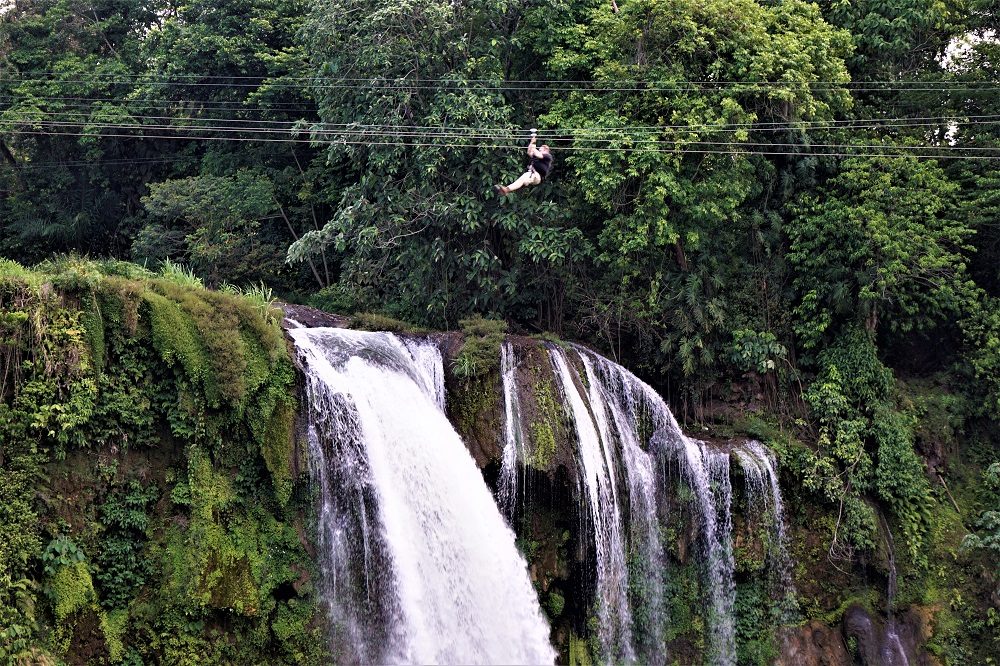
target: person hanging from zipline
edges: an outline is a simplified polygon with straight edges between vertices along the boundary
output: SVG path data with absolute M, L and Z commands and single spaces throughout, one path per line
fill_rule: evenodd
M 549 146 L 545 145 L 536 148 L 537 129 L 530 129 L 531 136 L 527 151 L 530 160 L 527 170 L 519 178 L 509 185 L 495 185 L 494 188 L 502 197 L 527 185 L 533 186 L 541 183 L 551 170 L 553 158 Z

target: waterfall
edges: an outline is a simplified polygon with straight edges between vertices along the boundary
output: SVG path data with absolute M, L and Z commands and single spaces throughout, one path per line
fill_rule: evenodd
M 628 386 L 632 405 L 641 405 L 650 422 L 651 431 L 649 449 L 652 454 L 661 458 L 674 457 L 679 458 L 681 475 L 691 489 L 698 509 L 701 532 L 702 560 L 705 566 L 710 610 L 708 615 L 710 640 L 709 655 L 713 662 L 725 666 L 736 662 L 736 652 L 733 610 L 735 602 L 735 583 L 733 577 L 730 513 L 731 491 L 729 477 L 728 454 L 712 451 L 704 443 L 684 435 L 664 400 L 650 387 L 630 372 L 616 365 L 624 383 Z M 725 492 L 713 492 L 711 464 L 716 483 L 724 487 Z M 725 521 L 720 534 L 719 521 L 720 512 Z M 641 416 L 633 410 L 633 421 L 638 422 Z M 724 500 L 725 507 L 718 506 Z
M 498 497 L 501 508 L 508 520 L 513 522 L 517 503 L 518 483 L 518 464 L 523 473 L 525 462 L 525 442 L 527 437 L 522 423 L 520 402 L 516 380 L 517 364 L 514 348 L 509 341 L 504 341 L 501 350 L 501 372 L 505 413 L 504 438 L 498 493 Z M 525 491 L 522 477 L 521 490 Z
M 653 389 L 624 368 L 584 348 L 574 347 L 584 369 L 584 383 L 561 348 L 550 349 L 550 357 L 567 412 L 576 426 L 583 489 L 593 523 L 597 568 L 599 635 L 604 657 L 617 661 L 665 662 L 662 580 L 663 558 L 657 507 L 667 481 L 653 473 L 655 458 L 679 457 L 681 472 L 696 498 L 709 601 L 710 660 L 723 665 L 736 663 L 733 611 L 735 591 L 731 537 L 729 454 L 711 451 L 704 443 L 685 437 L 663 399 Z M 643 607 L 647 627 L 634 636 L 632 602 Z M 621 523 L 623 506 L 627 504 L 629 521 L 628 544 Z M 619 476 L 624 477 L 625 487 L 619 490 Z M 630 585 L 639 592 L 629 597 Z M 582 394 L 577 385 L 586 387 Z
M 628 578 L 624 532 L 618 494 L 617 465 L 613 465 L 612 443 L 602 437 L 591 413 L 577 386 L 577 373 L 571 369 L 564 351 L 559 348 L 551 348 L 550 357 L 564 406 L 574 425 L 578 447 L 578 461 L 584 495 L 592 522 L 597 572 L 597 595 L 600 643 L 607 659 L 613 661 L 634 659 L 631 632 L 632 619 L 628 597 Z
M 305 371 L 309 408 L 310 473 L 321 494 L 318 540 L 324 602 L 328 605 L 334 633 L 332 640 L 337 661 L 372 663 L 552 663 L 555 656 L 524 561 L 473 460 L 444 414 L 441 357 L 425 347 L 404 344 L 394 335 L 321 328 L 289 330 Z
M 895 618 L 895 610 L 894 606 L 897 589 L 897 575 L 894 552 L 894 542 L 891 531 L 883 515 L 879 514 L 886 536 L 888 552 L 887 616 L 887 621 L 883 640 L 880 650 L 881 661 L 886 666 L 909 666 L 909 661 L 905 650 L 899 637 L 897 624 Z
M 443 362 L 441 352 L 437 345 L 428 340 L 416 339 L 405 339 L 403 343 L 411 355 L 415 364 L 419 370 L 424 383 L 425 391 L 433 397 L 435 403 L 442 412 L 446 409 L 446 394 Z
M 639 428 L 643 416 L 640 403 L 624 368 L 581 347 L 577 347 L 586 373 L 590 402 L 598 420 L 605 441 L 612 441 L 611 424 L 620 442 L 628 489 L 630 536 L 632 557 L 629 562 L 629 575 L 632 580 L 634 603 L 641 607 L 646 618 L 646 628 L 635 636 L 637 655 L 640 662 L 649 663 L 665 658 L 665 650 L 662 629 L 664 623 L 662 571 L 665 566 L 657 516 L 657 491 L 653 457 L 642 448 Z M 604 415 L 610 411 L 611 423 Z
M 735 631 L 733 613 L 735 594 L 734 572 L 735 566 L 732 544 L 732 517 L 731 513 L 732 495 L 731 481 L 729 472 L 730 460 L 728 453 L 703 449 L 703 456 L 716 512 L 715 538 L 709 542 L 707 555 L 713 604 L 713 633 L 716 639 L 713 643 L 714 658 L 721 664 L 735 664 Z
M 798 608 L 792 572 L 792 563 L 788 551 L 788 543 L 784 520 L 784 507 L 772 453 L 759 442 L 751 440 L 735 451 L 744 473 L 749 505 L 758 507 L 758 514 L 766 517 L 772 523 L 772 537 L 769 545 L 768 554 L 772 568 L 777 574 L 779 590 L 782 596 L 782 622 L 790 622 Z

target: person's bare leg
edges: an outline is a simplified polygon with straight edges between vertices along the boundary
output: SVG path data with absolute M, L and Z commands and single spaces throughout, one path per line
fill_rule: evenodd
M 541 179 L 540 175 L 533 171 L 527 171 L 511 184 L 505 187 L 497 187 L 498 191 L 502 194 L 507 194 L 528 185 L 536 185 L 540 183 Z
M 535 174 L 529 171 L 522 174 L 519 178 L 506 187 L 509 192 L 515 191 L 527 185 L 532 184 L 532 181 Z

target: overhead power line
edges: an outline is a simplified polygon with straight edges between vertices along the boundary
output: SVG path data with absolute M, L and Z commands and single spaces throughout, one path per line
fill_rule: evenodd
M 777 90 L 808 90 L 812 92 L 987 92 L 1000 91 L 1000 87 L 987 81 L 980 85 L 963 82 L 945 86 L 915 82 L 911 85 L 889 84 L 794 81 L 757 82 L 713 81 L 692 82 L 590 81 L 517 81 L 434 79 L 409 80 L 370 78 L 297 79 L 297 83 L 284 83 L 282 78 L 250 77 L 251 81 L 238 77 L 219 77 L 212 81 L 203 80 L 173 81 L 141 78 L 145 75 L 93 75 L 87 78 L 60 78 L 54 77 L 34 78 L 0 77 L 0 83 L 59 83 L 116 85 L 121 84 L 155 87 L 191 87 L 262 88 L 296 90 L 321 90 L 398 91 L 442 89 L 486 91 L 579 92 L 668 92 L 715 93 L 727 90 L 769 92 Z

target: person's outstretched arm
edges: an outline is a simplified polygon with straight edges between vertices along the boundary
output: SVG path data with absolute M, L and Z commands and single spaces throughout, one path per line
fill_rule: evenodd
M 532 134 L 527 150 L 527 155 L 530 157 L 535 157 L 542 158 L 543 156 L 541 152 L 535 147 L 536 141 L 536 135 Z

